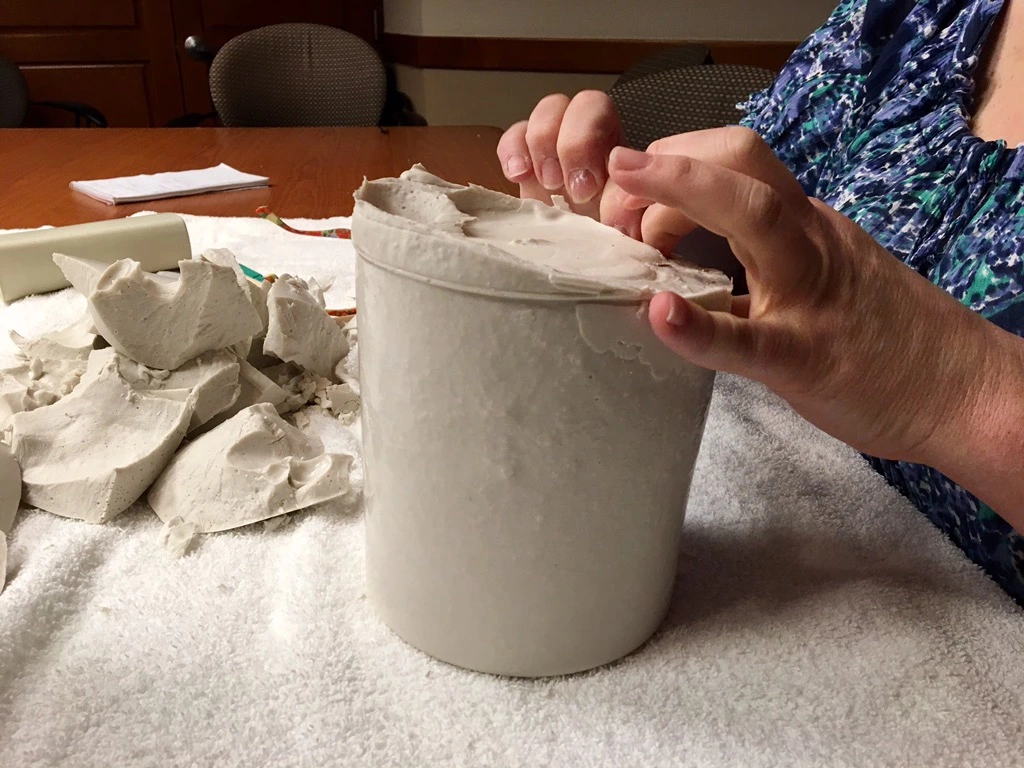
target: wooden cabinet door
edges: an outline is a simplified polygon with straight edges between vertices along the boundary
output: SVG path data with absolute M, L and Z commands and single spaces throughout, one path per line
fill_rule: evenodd
M 209 93 L 207 66 L 191 59 L 184 52 L 184 40 L 195 34 L 214 47 L 219 47 L 242 32 L 267 25 L 290 22 L 318 23 L 340 28 L 358 35 L 376 47 L 378 38 L 381 0 L 172 0 L 174 24 L 184 101 L 188 112 L 207 113 L 213 110 Z
M 0 5 L 0 54 L 16 62 L 23 71 L 32 101 L 82 101 L 101 110 L 112 126 L 138 126 L 161 125 L 184 112 L 184 108 L 171 13 L 171 0 L 1 0 Z M 39 126 L 73 124 L 73 116 L 53 109 L 32 108 L 25 124 Z

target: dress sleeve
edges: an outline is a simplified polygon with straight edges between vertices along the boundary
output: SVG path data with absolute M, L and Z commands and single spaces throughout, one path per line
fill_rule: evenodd
M 839 135 L 855 127 L 855 117 L 864 102 L 865 83 L 878 56 L 892 41 L 893 34 L 916 3 L 912 0 L 843 0 L 826 22 L 793 53 L 773 84 L 765 90 L 756 93 L 738 107 L 746 113 L 741 123 L 759 133 L 796 176 L 809 195 L 814 195 L 822 173 L 843 143 Z

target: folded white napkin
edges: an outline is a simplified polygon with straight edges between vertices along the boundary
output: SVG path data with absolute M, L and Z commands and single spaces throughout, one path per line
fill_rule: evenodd
M 72 181 L 69 188 L 110 205 L 185 196 L 212 192 L 255 188 L 268 186 L 270 178 L 241 172 L 223 163 L 214 167 L 192 170 L 130 176 L 88 181 Z

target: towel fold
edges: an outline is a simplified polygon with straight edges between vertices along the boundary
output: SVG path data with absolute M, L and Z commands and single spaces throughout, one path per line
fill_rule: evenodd
M 617 664 L 562 680 L 512 680 L 471 673 L 435 661 L 402 642 L 377 619 L 364 593 L 361 511 L 355 504 L 310 510 L 271 532 L 260 526 L 205 537 L 194 554 L 175 560 L 159 547 L 160 521 L 141 504 L 105 526 L 91 526 L 37 511 L 23 512 L 11 538 L 7 588 L 0 595 L 0 766 L 326 765 L 608 766 L 952 766 L 1017 764 L 1024 744 L 1024 624 L 1020 610 L 853 451 L 812 428 L 761 386 L 729 376 L 718 377 L 685 522 L 676 592 L 666 623 L 651 642 Z M 352 295 L 353 251 L 349 241 L 293 236 L 265 221 L 186 217 L 194 248 L 227 247 L 258 271 L 336 278 L 328 303 L 340 307 Z M 0 325 L 34 334 L 75 320 L 85 303 L 68 290 L 0 307 Z M 323 416 L 312 425 L 331 448 L 355 450 L 355 437 L 336 421 Z M 311 230 L 345 223 L 294 222 Z

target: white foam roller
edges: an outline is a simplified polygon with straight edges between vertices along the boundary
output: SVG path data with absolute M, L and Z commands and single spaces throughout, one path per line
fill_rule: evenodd
M 180 260 L 191 259 L 191 245 L 183 218 L 174 214 L 157 214 L 0 235 L 0 300 L 10 302 L 28 295 L 43 293 L 68 287 L 69 283 L 52 259 L 54 252 L 110 263 L 129 257 L 140 263 L 143 269 L 150 272 L 176 268 Z

